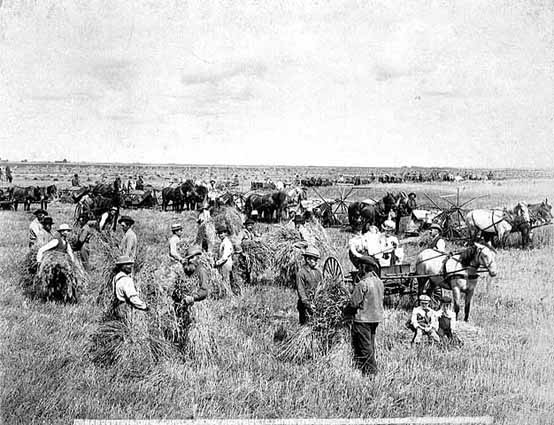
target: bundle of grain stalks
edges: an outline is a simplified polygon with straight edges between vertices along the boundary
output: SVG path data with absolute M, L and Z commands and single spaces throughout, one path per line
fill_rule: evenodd
M 44 254 L 42 261 L 38 267 L 37 273 L 33 281 L 31 292 L 37 296 L 49 300 L 58 300 L 66 302 L 77 302 L 80 295 L 82 295 L 87 285 L 87 276 L 81 265 L 78 261 L 73 262 L 67 254 L 56 251 L 49 251 Z
M 244 240 L 241 245 L 244 256 L 246 260 L 247 269 L 250 277 L 250 283 L 258 283 L 264 276 L 268 276 L 272 265 L 273 253 L 268 244 L 261 240 Z
M 345 323 L 343 313 L 344 308 L 347 304 L 350 297 L 349 292 L 342 282 L 325 278 L 323 282 L 316 290 L 313 302 L 315 308 L 308 324 L 301 327 L 286 339 L 281 345 L 277 356 L 282 360 L 297 362 L 315 358 L 328 353 L 332 348 L 345 339 Z
M 302 246 L 295 243 L 284 242 L 277 245 L 274 251 L 273 265 L 276 275 L 274 281 L 276 285 L 295 288 L 296 284 L 296 275 L 300 267 L 303 263 L 303 250 Z
M 36 260 L 37 252 L 38 251 L 35 247 L 30 250 L 27 253 L 19 264 L 20 284 L 25 294 L 32 296 L 33 294 L 33 285 L 34 281 L 38 268 L 38 264 Z
M 219 226 L 224 226 L 228 228 L 231 235 L 238 235 L 241 231 L 243 227 L 243 223 L 244 219 L 243 216 L 236 208 L 227 206 L 221 208 L 214 214 L 213 219 L 216 228 Z
M 201 246 L 203 250 L 214 254 L 217 244 L 216 231 L 214 223 L 212 220 L 209 220 L 199 225 L 195 242 L 195 244 Z
M 124 319 L 111 319 L 105 316 L 93 334 L 88 348 L 92 362 L 101 367 L 111 367 L 124 376 L 141 377 L 149 373 L 156 364 L 163 360 L 175 358 L 176 354 L 173 346 L 169 343 L 157 332 L 149 327 L 149 318 L 146 313 L 134 310 Z
M 97 261 L 100 266 L 105 281 L 112 273 L 115 263 L 118 257 L 122 254 L 120 248 L 121 237 L 115 233 L 111 232 L 100 232 L 98 237 L 93 239 L 92 251 L 98 253 Z M 134 273 L 140 272 L 141 267 L 145 264 L 147 257 L 147 246 L 138 242 L 133 268 Z
M 211 309 L 211 301 L 205 300 L 189 306 L 179 304 L 179 299 L 183 300 L 185 295 L 189 295 L 196 291 L 198 282 L 192 277 L 184 275 L 180 281 L 169 284 L 158 276 L 160 271 L 142 272 L 143 279 L 142 284 L 146 302 L 149 306 L 152 332 L 162 336 L 173 345 L 183 354 L 198 362 L 206 362 L 216 357 L 218 352 L 214 331 L 216 327 Z

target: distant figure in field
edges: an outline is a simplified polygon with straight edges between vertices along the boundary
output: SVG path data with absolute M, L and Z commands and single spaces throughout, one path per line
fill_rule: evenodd
M 4 173 L 1 167 L 0 170 L 0 181 L 3 181 L 4 179 Z
M 6 180 L 10 183 L 12 183 L 13 179 L 12 172 L 9 166 L 6 166 L 5 170 Z
M 141 175 L 139 175 L 138 180 L 136 182 L 135 189 L 138 190 L 144 190 L 144 183 L 143 176 Z
M 79 177 L 77 173 L 75 173 L 71 181 L 72 186 L 74 187 L 78 187 L 80 186 Z

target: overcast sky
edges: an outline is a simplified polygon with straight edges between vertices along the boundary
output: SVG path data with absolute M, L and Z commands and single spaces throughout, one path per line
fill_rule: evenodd
M 554 156 L 554 5 L 553 1 L 339 0 L 317 1 L 163 0 L 4 0 L 0 9 L 0 157 L 9 159 L 181 163 L 394 166 L 552 167 Z

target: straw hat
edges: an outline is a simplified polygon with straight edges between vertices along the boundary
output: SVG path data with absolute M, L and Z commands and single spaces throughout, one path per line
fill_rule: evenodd
M 119 223 L 125 222 L 129 224 L 129 225 L 133 225 L 135 223 L 134 219 L 133 219 L 129 216 L 123 216 L 119 219 Z
M 171 230 L 173 231 L 180 230 L 182 229 L 182 225 L 179 223 L 173 223 L 171 226 Z
M 58 232 L 65 231 L 70 231 L 72 230 L 70 226 L 68 224 L 64 223 L 60 224 L 57 230 Z
M 432 223 L 430 227 L 430 229 L 435 229 L 439 231 L 440 232 L 442 232 L 442 230 L 441 226 L 437 223 Z
M 36 216 L 41 215 L 48 215 L 47 211 L 46 211 L 42 209 L 38 209 L 32 213 Z
M 430 302 L 431 300 L 431 298 L 427 295 L 424 294 L 419 296 L 419 301 L 422 302 L 427 301 L 425 302 Z
M 321 257 L 319 250 L 316 247 L 312 246 L 308 246 L 303 253 L 304 256 L 309 257 L 320 259 Z
M 116 261 L 116 265 L 133 264 L 134 264 L 134 260 L 128 256 L 124 255 L 123 256 L 119 256 L 117 260 Z

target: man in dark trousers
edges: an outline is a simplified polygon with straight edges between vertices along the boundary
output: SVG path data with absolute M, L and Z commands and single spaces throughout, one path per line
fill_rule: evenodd
M 317 264 L 320 257 L 319 250 L 313 246 L 308 246 L 305 250 L 303 254 L 305 261 L 304 265 L 298 270 L 296 277 L 296 285 L 298 296 L 297 308 L 299 313 L 299 321 L 300 325 L 307 324 L 314 311 L 313 299 L 317 286 L 321 284 L 323 279 L 321 271 L 318 269 Z
M 363 375 L 373 375 L 377 373 L 377 365 L 375 357 L 375 335 L 378 324 L 383 321 L 384 309 L 383 310 L 384 290 L 384 285 L 380 278 L 373 273 L 373 264 L 368 257 L 364 256 L 360 260 L 358 272 L 359 281 L 354 286 L 350 301 L 347 307 L 347 313 L 352 316 L 351 337 L 355 363 L 361 371 Z

